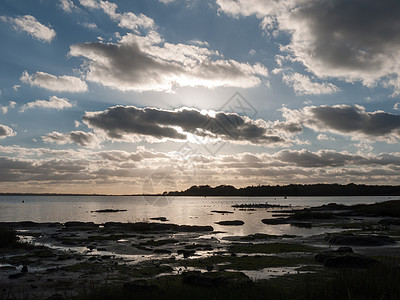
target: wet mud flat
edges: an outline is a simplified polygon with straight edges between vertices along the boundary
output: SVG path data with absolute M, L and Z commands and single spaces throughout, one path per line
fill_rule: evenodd
M 400 227 L 400 201 L 388 201 L 381 204 L 348 206 L 333 204 L 304 209 L 279 208 L 273 218 L 259 220 L 267 226 L 277 226 L 287 224 L 308 230 L 315 227 L 330 229 L 335 228 L 335 232 L 308 236 L 274 235 L 259 233 L 243 236 L 230 236 L 215 231 L 211 225 L 195 226 L 153 222 L 125 223 L 111 222 L 100 224 L 89 222 L 43 223 L 26 222 L 0 223 L 0 299 L 186 299 L 190 297 L 196 299 L 265 299 L 266 292 L 270 299 L 336 299 L 350 295 L 355 299 L 399 299 Z M 269 207 L 273 212 L 277 207 Z M 374 287 L 368 288 L 367 283 Z

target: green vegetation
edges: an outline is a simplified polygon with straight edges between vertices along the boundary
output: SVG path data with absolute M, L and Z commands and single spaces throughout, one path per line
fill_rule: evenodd
M 158 288 L 131 291 L 119 285 L 104 287 L 103 285 L 89 293 L 82 294 L 78 299 L 138 299 L 177 300 L 190 299 L 194 300 L 213 299 L 253 300 L 264 299 L 280 300 L 285 299 L 325 299 L 329 300 L 346 299 L 364 300 L 381 299 L 400 299 L 400 293 L 400 273 L 398 268 L 385 264 L 381 264 L 366 270 L 343 269 L 337 270 L 325 269 L 321 272 L 291 275 L 284 276 L 264 281 L 256 281 L 252 287 L 239 288 L 234 286 L 207 287 L 183 283 L 182 276 L 166 276 L 150 280 L 149 284 Z

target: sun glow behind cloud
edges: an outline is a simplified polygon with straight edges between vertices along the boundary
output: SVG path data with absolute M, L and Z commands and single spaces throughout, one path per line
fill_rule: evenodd
M 0 31 L 2 42 L 0 77 L 0 165 L 3 171 L 0 177 L 0 187 L 7 191 L 68 191 L 72 188 L 82 192 L 140 193 L 145 177 L 157 172 L 170 174 L 176 181 L 177 188 L 182 189 L 194 184 L 230 184 L 239 185 L 329 182 L 384 183 L 397 184 L 400 169 L 399 158 L 400 118 L 398 114 L 400 33 L 398 17 L 400 5 L 396 2 L 325 0 L 251 1 L 212 0 L 202 1 L 153 1 L 151 5 L 143 1 L 65 0 L 35 3 L 27 1 L 17 4 L 6 0 L 1 4 Z

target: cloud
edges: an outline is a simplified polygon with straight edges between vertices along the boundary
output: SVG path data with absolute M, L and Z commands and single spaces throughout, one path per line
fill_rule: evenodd
M 173 2 L 176 0 L 159 0 L 160 2 L 164 4 L 168 4 Z
M 5 125 L 0 124 L 0 139 L 2 139 L 6 137 L 16 136 L 16 132 L 12 130 L 13 129 Z
M 7 114 L 9 109 L 11 109 L 15 108 L 16 104 L 17 103 L 13 101 L 9 101 L 9 105 L 5 106 L 0 105 L 0 110 L 4 113 L 2 114 Z
M 137 15 L 131 12 L 119 13 L 117 12 L 118 6 L 114 3 L 108 1 L 96 0 L 79 0 L 81 5 L 88 8 L 93 9 L 100 9 L 112 19 L 113 21 L 118 22 L 118 26 L 122 28 L 130 29 L 136 32 L 140 29 L 151 29 L 155 27 L 154 20 L 150 18 L 143 14 Z
M 67 98 L 59 98 L 55 96 L 51 96 L 48 101 L 44 100 L 38 100 L 31 102 L 25 103 L 27 104 L 22 105 L 19 111 L 23 112 L 29 109 L 38 108 L 36 107 L 42 108 L 46 108 L 60 110 L 67 108 L 70 108 L 74 106 Z
M 69 133 L 61 133 L 54 131 L 42 137 L 43 142 L 59 144 L 61 145 L 75 143 L 81 146 L 85 147 L 94 148 L 98 148 L 100 141 L 98 137 L 92 133 L 89 133 L 81 131 L 73 131 Z
M 196 154 L 189 156 L 184 162 L 180 161 L 175 151 L 166 153 L 153 151 L 140 147 L 134 152 L 117 150 L 99 151 L 86 149 L 70 150 L 57 150 L 45 148 L 27 148 L 16 146 L 0 146 L 0 184 L 2 188 L 12 187 L 12 190 L 68 192 L 73 187 L 82 192 L 111 193 L 142 193 L 144 178 L 154 173 L 166 172 L 175 180 L 177 189 L 184 189 L 196 182 L 196 184 L 233 184 L 237 186 L 246 186 L 249 182 L 265 184 L 311 183 L 315 185 L 315 178 L 318 178 L 318 182 L 339 183 L 397 184 L 400 173 L 400 153 L 356 154 L 343 151 L 321 150 L 314 152 L 306 150 L 281 150 L 274 154 L 262 153 L 245 153 L 230 155 L 207 156 Z M 187 176 L 189 166 L 197 167 L 196 175 Z M 161 186 L 159 192 L 163 192 L 165 187 Z M 11 159 L 10 154 L 18 154 Z M 8 186 L 7 183 L 16 183 Z
M 282 46 L 281 50 L 288 55 L 291 60 L 302 63 L 306 69 L 321 78 L 334 77 L 350 81 L 360 81 L 365 85 L 371 87 L 384 78 L 390 78 L 383 82 L 394 87 L 396 95 L 400 92 L 399 68 L 400 64 L 400 20 L 398 16 L 400 12 L 400 1 L 390 0 L 384 2 L 372 0 L 358 1 L 335 0 L 331 1 L 319 0 L 261 1 L 250 1 L 240 0 L 236 1 L 224 0 L 217 0 L 220 10 L 231 15 L 255 15 L 262 20 L 261 24 L 268 32 L 277 30 L 284 31 L 290 34 L 290 41 L 286 46 Z
M 334 141 L 335 139 L 335 138 L 327 136 L 329 135 L 323 134 L 319 134 L 317 137 L 318 140 L 330 140 Z
M 219 53 L 200 46 L 181 44 L 173 44 L 166 42 L 156 32 L 152 31 L 145 36 L 141 36 L 129 33 L 117 43 L 94 42 L 72 45 L 70 49 L 70 55 L 85 58 L 86 62 L 86 79 L 112 88 L 121 90 L 146 91 L 150 90 L 161 91 L 171 91 L 177 86 L 202 86 L 210 88 L 223 86 L 244 87 L 251 87 L 261 84 L 261 78 L 269 76 L 266 68 L 260 64 L 251 65 L 246 63 L 240 63 L 234 60 L 227 60 L 219 59 Z
M 149 138 L 155 140 L 169 139 L 174 140 L 187 140 L 191 138 L 199 140 L 206 139 L 227 141 L 267 145 L 278 145 L 289 141 L 279 135 L 280 131 L 271 129 L 269 124 L 262 120 L 253 120 L 247 117 L 238 115 L 233 113 L 217 112 L 210 112 L 210 114 L 205 114 L 195 109 L 182 108 L 177 110 L 167 110 L 151 108 L 137 108 L 133 106 L 113 106 L 104 111 L 92 112 L 86 112 L 82 118 L 84 123 L 91 128 L 106 135 L 109 139 L 122 140 L 130 137 Z
M 289 122 L 295 122 L 312 129 L 317 132 L 325 131 L 350 136 L 354 139 L 368 139 L 377 141 L 396 142 L 400 139 L 400 116 L 381 111 L 367 112 L 363 106 L 338 105 L 330 106 L 324 105 L 322 106 L 311 106 L 305 107 L 299 110 L 292 110 L 285 107 L 281 109 L 284 118 Z
M 60 3 L 59 4 L 62 9 L 66 12 L 69 13 L 73 11 L 71 10 L 75 8 L 74 2 L 73 4 L 72 0 L 60 0 Z
M 337 86 L 331 83 L 325 83 L 327 82 L 322 83 L 314 82 L 307 76 L 299 73 L 291 73 L 289 74 L 285 74 L 281 77 L 285 83 L 293 88 L 297 96 L 298 95 L 312 95 L 331 94 L 336 92 L 340 90 Z
M 98 28 L 96 24 L 94 23 L 82 23 L 83 26 L 89 29 L 96 29 Z
M 12 24 L 15 30 L 20 30 L 26 32 L 34 38 L 40 41 L 45 42 L 50 42 L 56 37 L 56 32 L 49 26 L 44 25 L 39 22 L 36 18 L 30 15 L 25 15 L 23 16 L 19 16 L 15 18 L 3 16 L 0 16 L 0 20 Z
M 31 85 L 32 86 L 36 86 L 47 89 L 52 91 L 61 92 L 68 92 L 72 93 L 77 92 L 83 92 L 87 91 L 87 84 L 78 77 L 63 75 L 65 76 L 56 76 L 48 73 L 42 72 L 37 72 L 31 75 L 26 71 L 24 71 L 19 79 L 23 82 Z
M 398 102 L 394 104 L 393 109 L 394 110 L 400 110 L 400 103 Z

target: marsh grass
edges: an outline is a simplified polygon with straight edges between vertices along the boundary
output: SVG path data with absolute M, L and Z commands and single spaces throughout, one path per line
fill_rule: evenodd
M 380 299 L 400 299 L 400 275 L 399 268 L 388 263 L 382 263 L 368 269 L 325 269 L 321 272 L 313 273 L 289 275 L 268 280 L 256 281 L 253 287 L 239 288 L 232 286 L 214 287 L 204 287 L 186 284 L 182 282 L 181 276 L 166 276 L 154 279 L 148 283 L 158 285 L 158 290 L 129 291 L 118 285 L 101 286 L 89 292 L 87 291 L 75 299 L 131 299 L 184 300 L 189 299 L 193 300 L 214 299 L 222 300 L 227 299 L 237 300 L 264 299 L 326 299 L 330 300 L 345 299 L 365 300 Z

